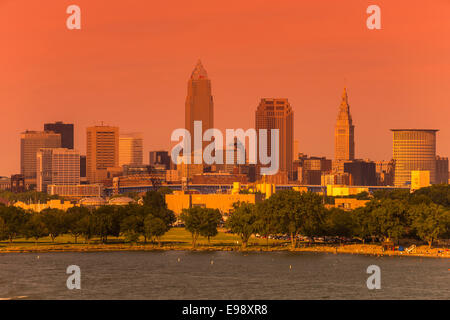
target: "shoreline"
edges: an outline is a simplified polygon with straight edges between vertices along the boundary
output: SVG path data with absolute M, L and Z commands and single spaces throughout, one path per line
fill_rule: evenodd
M 428 246 L 423 246 L 417 247 L 416 252 L 410 253 L 388 250 L 383 252 L 381 246 L 375 245 L 363 245 L 359 244 L 355 245 L 327 246 L 318 246 L 300 247 L 293 250 L 288 246 L 282 247 L 278 246 L 274 247 L 267 247 L 262 245 L 254 246 L 250 246 L 244 249 L 239 246 L 201 246 L 194 248 L 186 246 L 174 245 L 163 245 L 161 246 L 148 244 L 144 245 L 114 244 L 95 244 L 65 245 L 57 244 L 59 245 L 18 246 L 0 247 L 0 254 L 15 253 L 53 253 L 76 252 L 108 252 L 131 251 L 190 251 L 194 252 L 217 251 L 248 252 L 309 252 L 333 254 L 351 254 L 377 256 L 421 257 L 434 258 L 450 258 L 450 250 L 443 248 L 428 248 Z

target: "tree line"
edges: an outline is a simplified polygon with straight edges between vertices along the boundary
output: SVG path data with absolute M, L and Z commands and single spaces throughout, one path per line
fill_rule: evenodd
M 37 241 L 41 238 L 49 236 L 53 243 L 59 235 L 68 234 L 73 236 L 76 244 L 79 238 L 83 238 L 87 244 L 92 238 L 97 237 L 106 244 L 109 236 L 117 237 L 122 236 L 129 242 L 137 242 L 142 235 L 144 242 L 151 241 L 160 241 L 161 236 L 167 232 L 176 220 L 174 213 L 166 208 L 164 193 L 152 191 L 146 194 L 143 199 L 143 205 L 133 204 L 125 206 L 102 206 L 98 208 L 78 207 L 73 207 L 65 211 L 57 209 L 45 209 L 38 213 L 34 212 L 28 212 L 20 208 L 12 206 L 0 206 L 0 240 L 8 240 L 12 242 L 15 238 L 23 237 Z
M 192 244 L 194 248 L 200 236 L 210 239 L 218 234 L 218 228 L 221 224 L 240 237 L 242 246 L 247 247 L 251 235 L 260 235 L 267 239 L 272 235 L 288 235 L 293 249 L 297 246 L 300 235 L 311 238 L 325 236 L 345 238 L 357 238 L 363 241 L 376 241 L 397 240 L 402 238 L 419 239 L 427 242 L 431 246 L 435 240 L 450 238 L 450 187 L 445 184 L 421 189 L 411 194 L 408 190 L 383 191 L 375 192 L 364 206 L 348 212 L 335 207 L 327 208 L 321 195 L 309 192 L 303 193 L 291 190 L 286 190 L 275 193 L 270 198 L 256 204 L 244 203 L 236 203 L 229 218 L 224 224 L 220 210 L 198 207 L 184 209 L 179 218 L 192 236 Z M 65 212 L 54 209 L 46 209 L 39 213 L 30 214 L 19 208 L 0 206 L 0 240 L 12 240 L 18 237 L 32 238 L 36 240 L 49 235 L 53 242 L 59 235 L 67 233 L 72 235 L 76 240 L 81 237 L 88 243 L 94 236 L 100 238 L 102 242 L 107 242 L 109 236 L 123 236 L 128 242 L 138 242 L 141 237 L 146 241 L 159 242 L 161 237 L 171 228 L 176 220 L 174 213 L 167 209 L 164 196 L 166 190 L 147 192 L 143 199 L 143 205 L 113 206 L 104 206 L 94 209 L 83 207 L 74 207 Z
M 450 238 L 450 185 L 438 185 L 421 189 L 413 193 L 408 190 L 383 191 L 375 192 L 365 206 L 349 211 L 334 207 L 328 208 L 323 204 L 323 197 L 313 193 L 301 193 L 290 190 L 277 192 L 268 199 L 260 203 L 255 204 L 243 203 L 236 204 L 234 211 L 227 222 L 227 226 L 241 238 L 242 246 L 246 246 L 250 237 L 256 234 L 266 237 L 276 234 L 288 234 L 293 248 L 297 247 L 297 240 L 300 235 L 312 238 L 322 236 L 357 238 L 363 241 L 372 240 L 385 241 L 389 239 L 395 241 L 402 238 L 417 239 L 428 242 L 430 247 L 435 240 Z

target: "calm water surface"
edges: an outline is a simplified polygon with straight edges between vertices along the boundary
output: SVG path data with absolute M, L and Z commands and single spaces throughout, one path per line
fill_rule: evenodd
M 34 254 L 24 253 L 0 254 L 0 298 L 23 296 L 33 299 L 249 299 L 450 299 L 450 259 L 441 259 L 406 257 L 376 257 L 356 255 L 338 255 L 319 253 L 301 253 L 273 252 L 255 253 L 167 251 L 165 252 L 112 252 L 78 253 L 44 253 Z M 81 290 L 68 290 L 66 286 L 67 275 L 66 268 L 70 265 L 78 265 L 81 269 Z M 381 290 L 368 290 L 366 284 L 367 277 L 366 268 L 374 264 L 381 268 Z

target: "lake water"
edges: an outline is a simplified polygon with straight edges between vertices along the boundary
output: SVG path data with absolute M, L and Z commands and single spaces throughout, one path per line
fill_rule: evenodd
M 372 256 L 312 253 L 266 252 L 257 253 L 166 251 L 164 252 L 104 252 L 82 253 L 24 253 L 0 254 L 0 298 L 24 296 L 30 299 L 248 299 L 450 299 L 450 260 L 412 257 L 372 257 Z M 69 290 L 66 286 L 67 277 L 66 270 L 69 265 L 78 265 L 81 270 L 81 290 Z M 369 290 L 366 285 L 366 281 L 369 276 L 366 272 L 368 265 L 378 265 L 381 269 L 381 290 Z

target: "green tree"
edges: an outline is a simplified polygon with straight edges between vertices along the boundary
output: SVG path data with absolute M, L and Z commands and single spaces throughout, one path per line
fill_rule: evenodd
M 447 208 L 450 208 L 450 184 L 442 184 L 438 185 L 434 185 L 416 190 L 411 196 L 416 205 L 421 201 L 426 202 L 428 198 L 429 201 Z
M 163 193 L 156 191 L 149 191 L 144 195 L 143 200 L 143 202 L 145 206 L 150 208 L 153 210 L 158 210 L 162 208 L 166 208 L 165 197 Z
M 94 211 L 96 227 L 95 229 L 102 242 L 106 243 L 108 239 L 108 236 L 113 236 L 118 237 L 120 234 L 120 224 L 125 210 L 121 207 L 117 206 L 102 206 Z
M 11 206 L 6 207 L 5 205 L 0 208 L 0 217 L 3 221 L 2 233 L 2 237 L 9 240 L 11 242 L 17 237 L 21 234 L 23 234 L 25 225 L 29 218 L 30 214 L 25 212 L 23 209 L 17 207 Z
M 209 237 L 214 236 L 218 233 L 217 228 L 222 218 L 219 210 L 215 209 L 196 207 L 192 207 L 194 208 L 184 209 L 180 217 L 184 224 L 186 229 L 192 234 L 192 246 L 195 248 L 199 236 Z
M 442 206 L 433 203 L 429 205 L 423 204 L 416 205 L 410 208 L 411 215 L 413 220 L 412 226 L 420 238 L 428 243 L 429 247 L 431 247 L 434 240 L 449 234 L 450 224 L 450 210 L 447 210 Z
M 49 234 L 48 230 L 44 221 L 44 218 L 42 213 L 33 213 L 27 222 L 25 228 L 25 234 L 27 239 L 29 238 L 33 238 L 35 239 L 35 243 L 37 246 L 37 243 L 40 238 L 48 236 Z
M 408 211 L 408 205 L 406 201 L 389 199 L 385 199 L 380 202 L 378 207 L 371 211 L 370 225 L 373 231 L 378 236 L 382 236 L 385 240 L 390 239 L 398 239 L 405 234 L 409 216 Z
M 84 227 L 82 223 L 82 219 L 88 215 L 89 215 L 89 209 L 85 207 L 81 207 L 75 206 L 73 207 L 68 209 L 65 216 L 65 223 L 67 230 L 74 238 L 75 243 L 77 243 L 78 237 L 79 237 L 83 235 Z
M 8 227 L 3 218 L 0 215 L 0 241 L 3 240 L 7 240 L 8 238 Z
M 159 246 L 160 244 L 160 239 L 169 229 L 168 225 L 166 224 L 164 220 L 158 217 L 156 217 L 150 214 L 145 218 L 144 225 L 144 232 L 146 237 L 150 239 L 151 239 L 152 242 L 158 241 Z
M 43 221 L 48 232 L 51 238 L 52 242 L 54 242 L 55 238 L 61 234 L 67 232 L 67 228 L 65 224 L 65 212 L 58 209 L 54 209 L 48 208 L 41 211 Z
M 99 234 L 98 229 L 97 217 L 96 216 L 93 212 L 89 212 L 81 217 L 77 222 L 77 228 L 83 237 L 85 241 L 85 243 L 89 244 L 91 239 L 96 235 Z
M 351 212 L 348 212 L 338 208 L 332 208 L 326 212 L 325 225 L 325 233 L 330 236 L 347 237 L 351 237 L 355 234 L 356 224 L 354 216 Z
M 266 245 L 268 248 L 269 242 L 269 236 L 277 233 L 278 231 L 276 219 L 276 212 L 270 209 L 268 205 L 264 202 L 260 202 L 256 204 L 257 221 L 255 222 L 256 232 L 257 233 L 266 238 Z
M 249 238 L 258 231 L 258 215 L 256 209 L 256 205 L 254 204 L 243 202 L 238 202 L 233 205 L 234 209 L 226 224 L 228 228 L 230 228 L 231 232 L 239 235 L 242 244 L 242 248 L 246 248 L 248 243 Z
M 277 232 L 290 235 L 292 248 L 295 248 L 297 243 L 297 236 L 300 234 L 312 237 L 312 236 L 320 234 L 324 221 L 324 209 L 321 196 L 310 192 L 299 192 L 292 190 L 284 190 L 274 194 L 268 199 L 263 202 L 263 206 L 266 206 L 265 210 L 275 217 Z
M 121 222 L 120 226 L 121 232 L 124 236 L 126 240 L 132 242 L 130 243 L 135 243 L 139 241 L 139 237 L 143 232 L 143 222 L 140 218 L 140 216 L 136 214 L 138 212 L 132 212 L 132 213 L 126 216 Z

